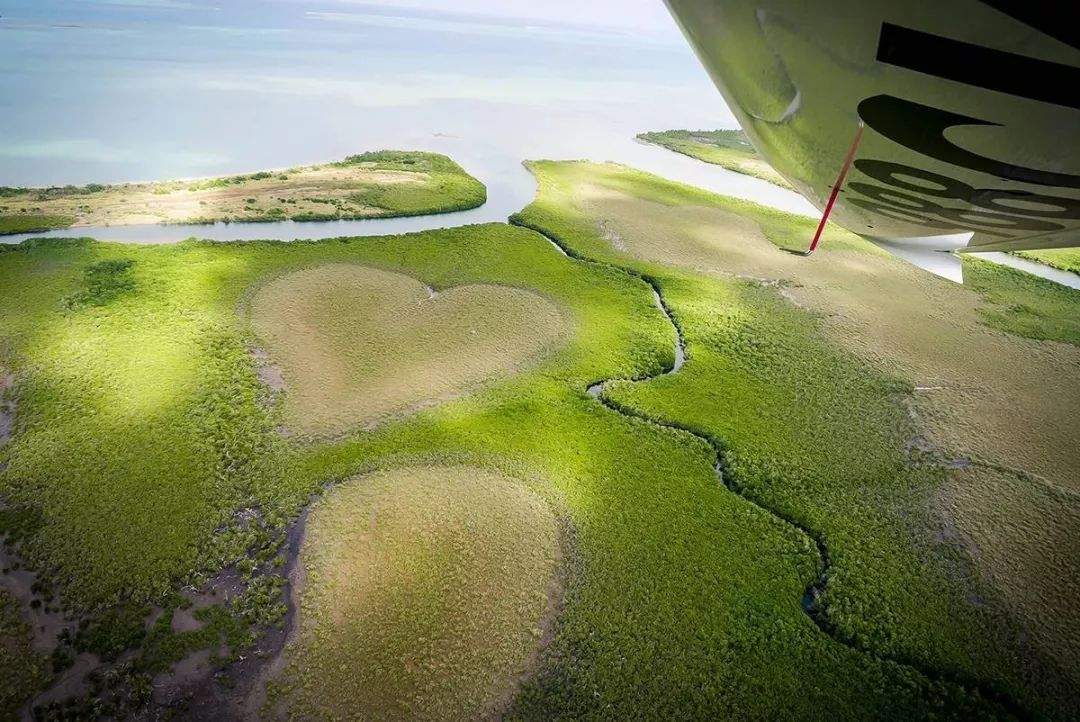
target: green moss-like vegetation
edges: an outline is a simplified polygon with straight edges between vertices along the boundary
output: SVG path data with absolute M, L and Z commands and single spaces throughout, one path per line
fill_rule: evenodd
M 74 309 L 86 306 L 101 306 L 134 289 L 134 282 L 131 275 L 131 269 L 133 262 L 129 259 L 116 259 L 97 262 L 86 267 L 84 271 L 84 286 L 66 299 L 68 307 Z
M 18 602 L 4 590 L 0 590 L 0 681 L 0 719 L 17 719 L 19 710 L 28 699 L 42 688 L 48 679 L 47 659 L 33 649 L 31 642 L 31 628 L 21 619 Z
M 1008 716 L 983 693 L 1002 693 L 1029 711 L 1065 719 L 1077 714 L 1066 671 L 1038 672 L 1014 645 L 1009 626 L 965 597 L 974 585 L 962 558 L 925 542 L 926 504 L 943 471 L 909 464 L 904 445 L 914 430 L 899 401 L 909 389 L 832 346 L 814 319 L 756 283 L 668 268 L 619 253 L 572 198 L 575 183 L 595 184 L 659 205 L 711 204 L 750 219 L 772 240 L 801 246 L 813 221 L 714 196 L 614 166 L 540 163 L 541 195 L 518 219 L 605 266 L 567 259 L 531 230 L 496 224 L 387 238 L 221 244 L 193 241 L 171 246 L 125 246 L 79 241 L 26 243 L 0 256 L 0 364 L 17 376 L 16 434 L 0 451 L 0 494 L 19 514 L 20 552 L 87 621 L 70 646 L 106 653 L 134 644 L 126 711 L 143 703 L 149 677 L 194 650 L 224 643 L 234 655 L 259 627 L 281 623 L 281 530 L 324 486 L 376 470 L 469 464 L 521 480 L 564 513 L 573 537 L 564 608 L 537 670 L 508 710 L 511 717 L 839 719 Z M 415 277 L 438 291 L 474 283 L 516 287 L 546 297 L 572 319 L 568 342 L 529 369 L 427 409 L 331 440 L 304 442 L 278 435 L 284 405 L 260 383 L 250 348 L 260 344 L 245 310 L 259 288 L 293 271 L 340 263 L 362 264 Z M 197 585 L 227 566 L 251 584 L 235 602 L 200 610 L 203 629 L 174 634 L 163 615 L 149 630 L 132 623 L 150 602 L 172 611 L 180 581 Z M 621 268 L 651 277 L 683 330 L 689 361 L 678 373 L 648 381 L 609 384 L 602 404 L 584 392 L 597 380 L 654 377 L 674 363 L 674 329 L 653 303 L 651 287 Z M 828 580 L 814 607 L 828 634 L 804 611 L 802 597 L 824 564 L 815 537 L 828 552 Z M 843 232 L 830 231 L 829 246 L 877 254 Z M 101 303 L 67 303 L 102 278 Z M 722 451 L 724 483 L 714 473 L 714 445 Z
M 1080 273 L 1080 248 L 1063 248 L 1054 249 L 1023 251 L 1016 252 L 1016 255 L 1049 265 L 1062 270 Z
M 638 138 L 699 160 L 721 166 L 729 170 L 759 178 L 788 189 L 791 185 L 759 155 L 742 130 L 691 131 L 687 130 L 670 130 L 666 131 L 640 133 Z
M 54 229 L 67 227 L 73 224 L 74 218 L 69 216 L 33 214 L 19 215 L 11 215 L 0 213 L 0 235 L 6 235 L 36 232 L 43 232 Z
M 448 157 L 432 153 L 393 151 L 377 151 L 351 156 L 337 165 L 345 167 L 357 166 L 374 170 L 408 171 L 427 174 L 428 179 L 423 188 L 389 184 L 371 184 L 350 196 L 350 201 L 387 210 L 384 215 L 415 215 L 421 213 L 438 213 L 469 209 L 483 204 L 486 199 L 486 190 L 482 183 L 471 177 L 456 163 Z
M 47 569 L 70 603 L 83 607 L 164 596 L 192 569 L 220 567 L 262 544 L 251 529 L 230 522 L 237 508 L 260 508 L 271 527 L 297 511 L 325 481 L 406 463 L 467 462 L 550 482 L 550 493 L 563 499 L 576 535 L 581 572 L 570 588 L 559 631 L 536 680 L 519 699 L 519 714 L 658 714 L 696 716 L 729 712 L 757 716 L 927 714 L 932 707 L 971 704 L 957 689 L 850 649 L 822 635 L 800 608 L 800 596 L 817 569 L 816 552 L 798 532 L 717 484 L 707 447 L 688 435 L 637 422 L 600 406 L 582 390 L 596 379 L 654 374 L 673 363 L 673 331 L 654 306 L 648 286 L 617 271 L 571 262 L 530 231 L 492 225 L 396 238 L 310 243 L 186 244 L 152 247 L 40 242 L 0 256 L 0 280 L 14 292 L 0 302 L 6 364 L 20 374 L 20 429 L 3 453 L 8 465 L 0 479 L 6 497 L 41 510 L 41 522 L 23 544 L 33 565 Z M 478 282 L 527 287 L 570 309 L 576 330 L 569 345 L 537 369 L 398 423 L 327 445 L 291 447 L 278 437 L 246 346 L 254 340 L 236 309 L 253 283 L 287 269 L 336 261 L 361 262 L 414 274 L 436 289 Z M 81 285 L 86 266 L 117 259 L 131 259 L 135 289 L 107 304 L 68 312 L 60 301 Z M 166 649 L 173 659 L 189 642 L 164 642 L 142 640 L 143 655 Z
M 984 296 L 986 303 L 979 310 L 985 322 L 992 326 L 1014 334 L 1040 340 L 1051 340 L 1080 345 L 1080 291 L 1022 271 L 962 254 L 964 282 Z
M 627 266 L 655 279 L 685 334 L 689 361 L 679 373 L 646 383 L 616 383 L 605 392 L 605 399 L 630 412 L 689 429 L 715 441 L 723 450 L 728 483 L 742 495 L 798 525 L 823 542 L 830 555 L 828 581 L 818 607 L 839 637 L 864 650 L 985 683 L 1027 701 L 1067 698 L 1068 678 L 1040 678 L 1040 672 L 1012 666 L 1020 648 L 1012 630 L 1002 630 L 996 615 L 967 598 L 978 583 L 952 551 L 930 544 L 932 521 L 925 516 L 925 497 L 942 482 L 939 468 L 912 466 L 904 448 L 915 433 L 900 402 L 906 386 L 846 357 L 824 344 L 812 319 L 762 287 L 702 278 L 627 257 L 604 238 L 597 220 L 574 208 L 569 196 L 575 183 L 596 183 L 641 199 L 667 204 L 680 195 L 755 218 L 767 237 L 806 236 L 813 221 L 715 197 L 631 170 L 610 166 L 532 163 L 542 188 L 539 200 L 519 215 L 520 222 L 544 229 L 584 255 Z

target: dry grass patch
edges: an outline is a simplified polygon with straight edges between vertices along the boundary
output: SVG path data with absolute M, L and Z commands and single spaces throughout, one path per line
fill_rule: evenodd
M 313 511 L 301 556 L 305 578 L 300 607 L 300 625 L 280 691 L 281 710 L 293 718 L 416 719 L 464 720 L 496 715 L 509 701 L 538 644 L 553 603 L 558 555 L 557 521 L 546 503 L 518 482 L 495 472 L 469 466 L 402 469 L 359 477 L 332 491 Z
M 0 188 L 0 234 L 36 232 L 58 227 L 78 226 L 255 221 L 356 219 L 446 212 L 479 206 L 487 199 L 484 186 L 447 157 L 433 153 L 398 151 L 378 151 L 349 157 L 339 162 L 231 176 L 192 180 L 39 188 Z
M 466 285 L 435 292 L 410 276 L 357 265 L 335 264 L 295 271 L 270 282 L 256 292 L 250 312 L 255 329 L 283 368 L 286 386 L 286 415 L 288 426 L 304 434 L 334 433 L 454 395 L 492 377 L 512 373 L 537 360 L 563 337 L 566 325 L 559 309 L 545 298 L 525 290 L 493 285 Z
M 650 232 L 640 233 L 633 220 L 640 217 L 640 211 L 635 212 L 640 206 L 650 202 L 631 198 L 620 192 L 600 185 L 587 184 L 580 187 L 581 197 L 587 200 L 587 207 L 604 209 L 603 215 L 597 214 L 600 234 L 615 249 L 638 259 L 682 267 L 705 273 L 721 273 L 732 250 L 749 241 L 764 244 L 769 244 L 759 225 L 751 219 L 732 213 L 710 208 L 692 207 L 660 207 L 680 217 L 687 213 L 692 217 L 704 213 L 708 213 L 713 223 L 698 228 L 697 232 L 669 233 L 666 225 L 650 225 Z
M 1036 474 L 1061 487 L 1080 490 L 1075 451 L 1080 440 L 1080 399 L 1075 392 L 1080 347 L 1021 338 L 986 326 L 980 313 L 986 300 L 972 288 L 946 281 L 894 258 L 842 231 L 844 238 L 828 242 L 816 256 L 807 259 L 784 252 L 768 240 L 749 212 L 742 215 L 719 205 L 676 205 L 637 197 L 597 180 L 604 179 L 609 167 L 601 166 L 573 186 L 574 202 L 601 227 L 613 250 L 636 258 L 717 275 L 783 280 L 785 296 L 802 307 L 822 314 L 827 334 L 880 368 L 931 390 L 921 394 L 919 408 L 936 443 L 954 454 L 969 454 Z M 614 167 L 613 179 L 630 174 Z
M 1074 690 L 1080 687 L 1080 618 L 1076 614 L 1076 600 L 1080 598 L 1080 496 L 1059 491 L 1010 472 L 975 466 L 953 472 L 934 497 L 934 506 L 942 520 L 941 540 L 962 546 L 978 570 L 981 581 L 997 591 L 1008 610 L 1020 624 L 1027 654 L 1041 659 L 1042 664 L 1055 664 Z

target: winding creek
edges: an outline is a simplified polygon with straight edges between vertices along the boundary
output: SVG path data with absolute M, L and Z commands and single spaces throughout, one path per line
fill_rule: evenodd
M 744 494 L 732 476 L 723 448 L 719 441 L 706 433 L 671 421 L 658 421 L 633 408 L 620 405 L 605 397 L 604 390 L 609 383 L 620 381 L 644 382 L 676 373 L 683 367 L 688 357 L 683 329 L 664 296 L 660 283 L 656 278 L 614 264 L 596 260 L 580 254 L 543 229 L 514 220 L 510 222 L 534 231 L 545 237 L 558 251 L 572 260 L 615 270 L 644 282 L 650 287 L 657 307 L 675 331 L 675 359 L 670 367 L 656 374 L 630 379 L 616 378 L 600 380 L 586 387 L 588 395 L 610 410 L 653 426 L 691 435 L 706 443 L 712 451 L 714 469 L 718 482 L 725 488 L 763 512 L 779 519 L 812 541 L 818 556 L 817 576 L 809 583 L 801 599 L 802 609 L 820 631 L 838 643 L 879 660 L 891 662 L 909 667 L 928 679 L 952 683 L 995 702 L 1017 719 L 1030 719 L 1032 715 L 1006 693 L 984 683 L 963 675 L 927 667 L 916 660 L 880 653 L 845 636 L 830 621 L 824 597 L 831 573 L 832 564 L 828 546 L 821 534 L 786 514 Z

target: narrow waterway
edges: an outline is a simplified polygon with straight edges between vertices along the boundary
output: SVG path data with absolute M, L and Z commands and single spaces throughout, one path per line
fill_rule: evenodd
M 608 383 L 619 381 L 647 381 L 679 372 L 687 360 L 687 351 L 684 333 L 676 315 L 665 299 L 659 279 L 619 265 L 593 259 L 579 253 L 541 227 L 518 223 L 543 236 L 563 254 L 576 261 L 613 269 L 644 282 L 651 288 L 656 306 L 674 330 L 675 357 L 672 365 L 659 372 L 648 376 L 631 379 L 614 378 L 601 380 L 589 385 L 586 390 L 589 396 L 605 407 L 615 412 L 658 427 L 669 429 L 694 436 L 707 444 L 713 455 L 712 464 L 718 483 L 753 506 L 795 528 L 812 542 L 818 557 L 817 575 L 809 582 L 801 597 L 802 609 L 820 631 L 836 642 L 871 657 L 911 668 L 915 672 L 935 682 L 947 682 L 959 686 L 967 693 L 993 701 L 1015 718 L 1023 720 L 1031 718 L 1030 713 L 1008 694 L 983 681 L 958 673 L 931 668 L 917 660 L 901 655 L 883 653 L 853 639 L 837 628 L 830 618 L 826 593 L 832 570 L 832 563 L 829 548 L 822 534 L 782 511 L 745 495 L 733 478 L 728 458 L 719 440 L 705 433 L 673 421 L 656 419 L 636 409 L 616 403 L 603 394 Z

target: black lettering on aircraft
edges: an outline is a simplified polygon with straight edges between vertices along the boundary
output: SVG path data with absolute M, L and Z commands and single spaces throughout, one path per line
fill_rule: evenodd
M 1041 218 L 1080 219 L 1080 199 L 1039 194 L 1020 190 L 988 189 L 977 189 L 958 180 L 923 169 L 875 159 L 857 159 L 854 164 L 859 171 L 879 181 L 894 187 L 935 197 L 962 201 L 989 210 Z
M 864 198 L 849 198 L 846 202 L 881 216 L 906 223 L 911 223 L 930 228 L 937 228 L 947 232 L 959 232 L 968 231 L 986 234 L 1004 238 L 1012 238 L 1012 235 L 993 230 L 982 229 L 936 220 L 924 214 L 908 209 Z
M 1005 179 L 1040 185 L 1080 188 L 1080 176 L 1024 167 L 977 154 L 960 147 L 946 138 L 944 132 L 950 127 L 964 125 L 999 126 L 1000 124 L 935 108 L 888 95 L 877 95 L 863 100 L 859 103 L 858 112 L 861 119 L 877 132 L 902 145 L 931 158 Z
M 1080 199 L 1003 189 L 977 189 L 961 181 L 927 170 L 874 159 L 859 159 L 854 164 L 860 171 L 890 188 L 855 181 L 848 188 L 864 197 L 848 199 L 851 204 L 893 219 L 953 230 L 975 230 L 992 235 L 1010 237 L 999 231 L 1046 232 L 1065 228 L 1051 220 L 1080 219 Z M 889 23 L 882 23 L 876 57 L 880 62 L 964 84 L 1073 109 L 1080 109 L 1080 68 L 969 43 Z M 993 126 L 1002 125 L 884 94 L 863 99 L 858 106 L 859 117 L 878 133 L 918 153 L 940 161 L 1007 180 L 1045 186 L 1080 188 L 1080 176 L 1017 165 L 972 152 L 945 138 L 947 129 L 960 125 Z M 1028 0 L 981 0 L 985 4 L 1026 25 L 1075 48 L 1080 47 L 1080 5 L 1076 2 L 1057 3 Z M 958 208 L 938 202 L 941 198 L 968 203 L 968 208 Z
M 846 187 L 880 204 L 887 204 L 892 208 L 927 215 L 937 216 L 953 223 L 947 227 L 953 228 L 958 224 L 973 224 L 979 226 L 987 226 L 991 229 L 1013 230 L 1033 232 L 1043 232 L 1063 229 L 1061 225 L 1044 220 L 976 209 L 963 209 L 946 206 L 904 191 L 860 182 L 849 182 Z
M 882 23 L 876 59 L 881 62 L 969 85 L 1077 109 L 1080 105 L 1080 68 L 989 48 L 887 23 Z
M 1022 0 L 982 0 L 982 2 L 1010 17 L 1074 48 L 1080 49 L 1080 4 L 1067 0 L 1056 1 Z
M 921 213 L 934 215 L 960 223 L 987 225 L 997 228 L 1040 232 L 1063 229 L 1061 225 L 1042 220 L 975 209 L 960 209 L 942 205 L 918 196 L 898 190 L 859 182 L 850 182 L 847 187 L 873 200 Z

